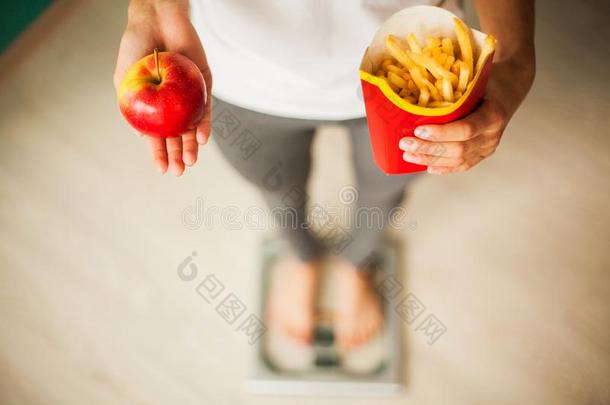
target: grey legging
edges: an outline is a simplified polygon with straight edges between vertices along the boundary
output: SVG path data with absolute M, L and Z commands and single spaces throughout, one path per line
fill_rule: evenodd
M 332 122 L 285 118 L 259 113 L 232 105 L 215 98 L 213 106 L 213 120 L 212 137 L 225 157 L 240 174 L 260 190 L 284 236 L 291 244 L 297 254 L 304 260 L 314 259 L 321 253 L 324 247 L 320 240 L 320 233 L 312 234 L 310 223 L 314 217 L 320 222 L 326 221 L 326 212 L 318 212 L 315 216 L 311 212 L 308 219 L 306 212 L 307 195 L 305 191 L 311 164 L 310 149 L 316 127 Z M 337 122 L 349 129 L 352 146 L 357 186 L 357 193 L 348 194 L 345 199 L 356 197 L 351 212 L 359 216 L 362 221 L 349 221 L 347 226 L 328 231 L 333 235 L 329 239 L 334 242 L 335 251 L 357 266 L 361 265 L 373 251 L 392 210 L 400 205 L 407 185 L 414 177 L 413 175 L 397 176 L 385 176 L 373 163 L 365 118 Z

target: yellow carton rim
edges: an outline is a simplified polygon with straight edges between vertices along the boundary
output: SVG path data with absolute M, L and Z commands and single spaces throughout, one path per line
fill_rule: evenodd
M 445 116 L 457 110 L 469 97 L 482 72 L 491 58 L 493 58 L 493 52 L 486 59 L 481 69 L 477 71 L 473 80 L 469 83 L 465 93 L 461 96 L 459 100 L 448 106 L 435 108 L 423 107 L 409 103 L 393 91 L 386 80 L 360 69 L 360 79 L 378 87 L 387 98 L 394 104 L 401 109 L 416 115 L 425 116 Z

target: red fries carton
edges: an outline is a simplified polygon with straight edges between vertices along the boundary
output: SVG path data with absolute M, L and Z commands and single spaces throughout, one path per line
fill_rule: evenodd
M 458 50 L 454 19 L 455 15 L 441 8 L 428 6 L 416 6 L 400 10 L 383 23 L 367 49 L 361 63 L 360 74 L 367 119 L 374 159 L 379 168 L 386 174 L 405 174 L 425 171 L 427 167 L 403 161 L 403 152 L 398 146 L 399 140 L 406 136 L 413 136 L 414 128 L 426 124 L 442 124 L 457 120 L 467 115 L 476 108 L 484 96 L 493 58 L 493 51 L 486 57 L 481 68 L 477 71 L 460 99 L 450 105 L 434 108 L 422 107 L 408 102 L 393 91 L 386 80 L 375 75 L 384 59 L 387 58 L 386 37 L 391 34 L 399 38 L 406 38 L 408 34 L 413 33 L 421 44 L 429 37 L 441 38 L 450 37 Z M 487 35 L 471 28 L 474 59 L 475 65 Z

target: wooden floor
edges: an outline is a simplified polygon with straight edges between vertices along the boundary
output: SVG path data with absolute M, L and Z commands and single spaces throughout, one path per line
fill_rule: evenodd
M 232 230 L 215 223 L 192 230 L 182 215 L 200 199 L 205 208 L 263 206 L 259 195 L 223 161 L 214 144 L 204 149 L 198 166 L 181 179 L 158 175 L 149 163 L 145 144 L 131 133 L 118 115 L 111 79 L 118 40 L 125 21 L 124 3 L 60 1 L 52 18 L 46 20 L 34 38 L 26 38 L 0 59 L 0 400 L 1 404 L 214 404 L 218 403 L 283 404 L 286 398 L 251 396 L 246 390 L 248 339 L 199 296 L 194 287 L 211 273 L 252 310 L 252 298 L 257 288 L 256 269 L 262 230 Z M 406 390 L 402 396 L 388 399 L 292 398 L 292 404 L 610 404 L 610 133 L 610 83 L 607 79 L 610 11 L 605 2 L 538 1 L 538 76 L 533 91 L 511 125 L 497 154 L 471 173 L 446 177 L 423 176 L 414 187 L 406 205 L 410 223 L 402 232 L 409 250 L 404 271 L 406 286 L 446 327 L 448 331 L 431 346 L 416 325 L 404 324 Z M 331 199 L 352 173 L 342 160 L 349 153 L 344 132 L 329 127 L 318 137 L 312 195 Z M 182 281 L 176 269 L 194 250 L 197 275 L 194 281 Z

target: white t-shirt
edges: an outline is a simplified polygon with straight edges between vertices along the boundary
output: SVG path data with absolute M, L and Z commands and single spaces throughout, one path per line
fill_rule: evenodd
M 226 102 L 255 111 L 282 117 L 329 120 L 340 120 L 364 117 L 364 107 L 360 93 L 358 70 L 361 58 L 380 24 L 391 15 L 403 8 L 419 4 L 440 5 L 460 14 L 460 0 L 223 0 L 191 0 L 191 19 L 201 38 L 214 79 L 213 94 Z

